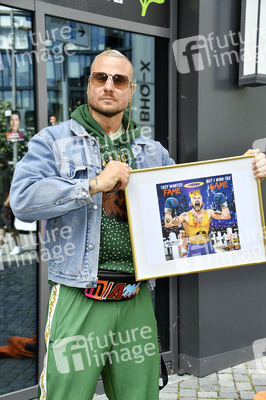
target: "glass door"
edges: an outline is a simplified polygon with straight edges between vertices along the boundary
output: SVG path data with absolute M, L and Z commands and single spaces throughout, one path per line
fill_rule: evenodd
M 9 205 L 9 190 L 14 169 L 16 163 L 26 152 L 29 139 L 35 132 L 34 84 L 33 61 L 34 57 L 32 23 L 32 16 L 30 12 L 3 6 L 0 6 L 0 197 L 1 201 L 0 208 L 0 398 L 4 398 L 8 394 L 32 387 L 37 384 L 37 269 L 38 255 L 36 249 L 36 223 L 26 224 L 14 217 Z
M 74 21 L 46 15 L 46 24 L 45 28 L 47 36 L 46 47 L 48 56 L 47 63 L 47 85 L 48 107 L 47 123 L 53 125 L 68 119 L 72 111 L 80 105 L 87 103 L 87 85 L 91 65 L 95 56 L 106 49 L 115 49 L 126 55 L 133 63 L 136 88 L 132 103 L 132 119 L 142 126 L 142 134 L 147 137 L 154 138 L 163 142 L 167 147 L 168 116 L 167 101 L 168 81 L 167 62 L 162 67 L 160 57 L 167 57 L 168 47 L 168 40 L 151 36 L 133 33 L 127 31 L 88 24 L 78 23 Z M 161 327 L 161 338 L 163 351 L 170 351 L 169 306 L 169 280 L 165 279 L 157 282 L 156 290 L 151 294 L 158 322 Z M 158 97 L 155 102 L 155 92 Z

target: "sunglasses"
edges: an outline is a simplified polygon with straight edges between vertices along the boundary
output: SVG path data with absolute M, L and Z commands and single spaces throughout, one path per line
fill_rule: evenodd
M 122 74 L 116 74 L 100 72 L 94 72 L 96 71 L 92 72 L 89 78 L 92 84 L 97 87 L 101 87 L 105 85 L 109 78 L 110 79 L 111 79 L 113 84 L 115 88 L 120 89 L 126 89 L 131 82 L 132 82 L 129 78 L 129 76 Z

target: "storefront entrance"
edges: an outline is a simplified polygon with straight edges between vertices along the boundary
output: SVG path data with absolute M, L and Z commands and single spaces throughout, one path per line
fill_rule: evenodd
M 57 124 L 69 118 L 72 111 L 80 105 L 87 102 L 87 84 L 91 64 L 95 56 L 106 49 L 113 48 L 123 52 L 131 61 L 134 68 L 136 89 L 133 100 L 132 119 L 142 126 L 143 134 L 160 141 L 167 148 L 170 114 L 174 104 L 169 104 L 169 64 L 160 60 L 168 60 L 169 48 L 169 30 L 165 29 L 145 28 L 143 23 L 136 26 L 131 22 L 128 29 L 125 19 L 118 23 L 110 18 L 44 2 L 34 2 L 30 0 L 25 3 L 26 11 L 10 7 L 10 1 L 4 1 L 0 8 L 0 80 L 1 84 L 0 135 L 0 152 L 6 154 L 8 166 L 11 170 L 27 150 L 28 140 L 44 126 Z M 18 346 L 26 341 L 30 353 L 22 354 L 17 353 L 0 356 L 0 398 L 17 399 L 23 400 L 35 398 L 45 350 L 43 336 L 48 292 L 46 260 L 42 256 L 44 223 L 28 225 L 15 220 L 17 237 L 5 222 L 0 269 L 1 282 L 0 303 L 0 347 L 12 352 L 12 346 Z M 176 324 L 177 306 L 176 279 L 165 278 L 157 281 L 156 290 L 151 294 L 160 329 L 162 348 L 169 371 L 177 368 L 175 352 L 177 347 Z M 16 109 L 15 118 L 19 119 L 18 133 L 10 126 L 11 116 Z M 20 249 L 12 255 L 12 251 L 17 247 Z

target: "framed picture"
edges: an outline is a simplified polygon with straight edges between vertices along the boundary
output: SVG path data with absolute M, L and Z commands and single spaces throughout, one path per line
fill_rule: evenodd
M 265 262 L 264 217 L 262 203 L 260 183 L 255 180 L 252 169 L 252 155 L 224 159 L 131 171 L 129 183 L 126 189 L 126 197 L 128 216 L 136 279 L 141 280 L 247 265 Z

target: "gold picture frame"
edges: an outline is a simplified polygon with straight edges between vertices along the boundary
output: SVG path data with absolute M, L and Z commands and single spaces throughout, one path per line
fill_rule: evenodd
M 162 167 L 137 170 L 131 171 L 129 183 L 125 191 L 129 226 L 136 278 L 138 281 L 144 280 L 240 266 L 256 264 L 266 262 L 264 230 L 264 218 L 260 182 L 255 180 L 252 169 L 253 155 L 235 157 Z M 198 194 L 198 202 L 203 203 L 198 214 L 192 204 Z M 196 221 L 200 214 L 202 221 Z

